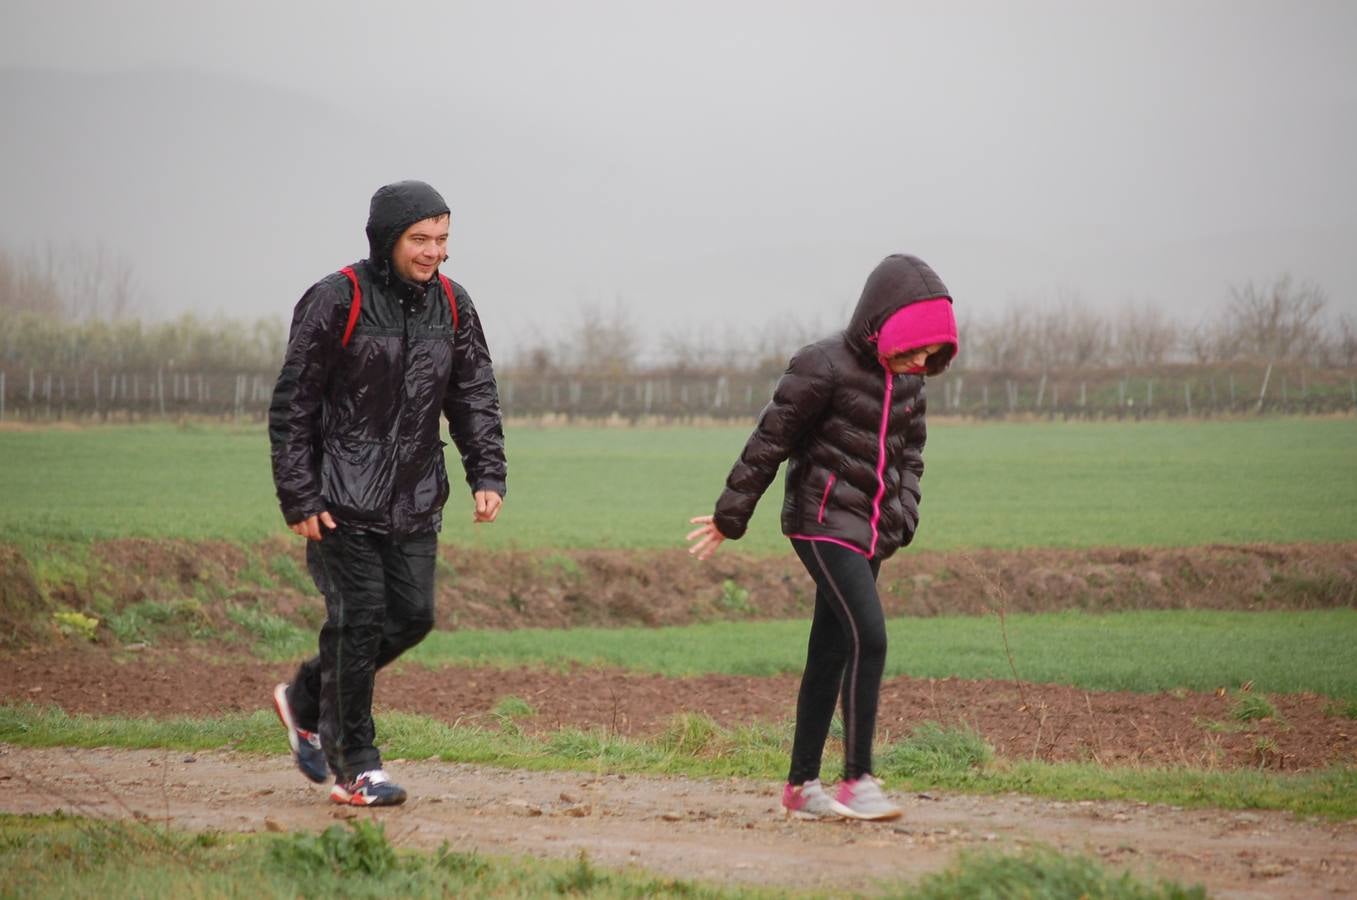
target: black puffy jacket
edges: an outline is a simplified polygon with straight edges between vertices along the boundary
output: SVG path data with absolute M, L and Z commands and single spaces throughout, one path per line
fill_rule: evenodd
M 885 559 L 912 540 L 918 524 L 924 443 L 926 439 L 924 378 L 919 375 L 893 375 L 876 354 L 875 336 L 886 319 L 900 308 L 919 301 L 951 296 L 932 269 L 916 257 L 897 255 L 886 259 L 871 273 L 846 331 L 800 349 L 793 357 L 734 467 L 716 504 L 714 523 L 723 535 L 734 540 L 744 534 L 756 504 L 773 479 L 780 464 L 787 460 L 782 529 L 787 536 L 826 539 L 849 546 L 870 557 Z M 929 358 L 928 374 L 940 373 L 950 363 L 951 347 Z
M 353 266 L 362 294 L 359 319 L 346 347 L 342 344 L 354 290 L 346 275 L 335 272 L 308 289 L 295 308 L 285 360 L 272 398 L 269 419 L 273 476 L 284 519 L 290 524 L 327 510 L 345 527 L 404 536 L 438 530 L 449 489 L 439 425 L 440 412 L 447 417 L 471 490 L 506 491 L 506 466 L 499 400 L 490 356 L 474 306 L 464 288 L 452 283 L 458 315 L 455 331 L 450 303 L 437 276 L 421 286 L 395 276 L 389 258 L 397 239 L 412 223 L 448 212 L 445 202 L 431 187 L 420 182 L 403 182 L 380 189 L 374 197 L 367 230 L 371 256 Z

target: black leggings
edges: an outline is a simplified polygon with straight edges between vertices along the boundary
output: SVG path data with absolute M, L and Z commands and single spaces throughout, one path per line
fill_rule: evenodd
M 331 769 L 346 781 L 381 765 L 371 710 L 375 673 L 425 637 L 434 625 L 434 578 L 437 538 L 433 533 L 405 538 L 345 531 L 341 528 L 307 544 L 308 569 L 325 599 L 327 617 L 319 636 L 319 655 L 302 663 L 287 692 L 299 728 L 318 731 Z
M 817 589 L 806 664 L 799 691 L 789 781 L 796 785 L 819 777 L 823 750 L 840 694 L 842 698 L 844 729 L 844 779 L 850 780 L 872 772 L 872 751 L 879 695 L 887 647 L 884 614 L 875 583 L 881 564 L 835 543 L 792 539 L 793 547 L 815 582 Z

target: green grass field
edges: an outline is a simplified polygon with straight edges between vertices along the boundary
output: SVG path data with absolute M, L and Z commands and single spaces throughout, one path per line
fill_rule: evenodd
M 1312 692 L 1357 702 L 1357 609 L 1304 612 L 1155 611 L 1151 612 L 1020 614 L 1007 616 L 1009 642 L 1019 675 L 1026 681 L 1068 684 L 1087 689 L 1150 692 L 1179 688 L 1207 691 L 1253 681 L 1257 692 Z M 564 663 L 601 664 L 673 676 L 704 674 L 765 675 L 800 672 L 805 662 L 806 621 L 720 623 L 668 628 L 650 628 L 434 632 L 405 658 L 427 664 L 559 665 Z M 997 616 L 892 619 L 888 622 L 889 648 L 886 676 L 1012 678 Z
M 934 423 L 928 448 L 923 526 L 916 544 L 920 548 L 1177 545 L 1228 542 L 1344 541 L 1357 539 L 1357 419 L 1288 418 L 1239 421 L 1119 423 Z M 0 541 L 154 536 L 253 540 L 281 531 L 269 473 L 267 443 L 262 428 L 147 426 L 0 432 Z M 689 517 L 709 512 L 748 431 L 747 427 L 634 429 L 519 427 L 509 432 L 510 494 L 501 521 L 490 527 L 470 525 L 469 499 L 455 490 L 445 529 L 446 539 L 480 547 L 670 547 L 682 544 Z M 739 550 L 760 553 L 786 552 L 778 530 L 781 484 L 773 484 Z

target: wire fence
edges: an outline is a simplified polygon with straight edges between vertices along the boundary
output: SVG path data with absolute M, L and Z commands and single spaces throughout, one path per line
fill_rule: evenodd
M 978 371 L 951 372 L 928 381 L 929 412 L 977 418 L 1046 417 L 1057 419 L 1141 418 L 1254 414 L 1313 414 L 1357 411 L 1357 371 L 1275 365 L 1219 367 L 1175 366 L 1152 371 L 1012 372 Z M 0 422 L 107 421 L 121 422 L 195 417 L 258 421 L 266 417 L 277 372 L 87 371 L 42 371 L 30 368 L 18 371 L 0 369 Z M 751 373 L 552 377 L 507 372 L 498 379 L 505 416 L 527 418 L 654 420 L 751 420 L 766 403 L 777 378 Z

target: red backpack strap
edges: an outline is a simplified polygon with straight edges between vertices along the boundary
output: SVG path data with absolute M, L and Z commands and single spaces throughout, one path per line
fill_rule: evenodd
M 453 330 L 456 331 L 459 323 L 459 319 L 454 289 L 449 278 L 441 273 L 439 273 L 439 278 L 451 309 L 453 324 Z
M 353 287 L 353 296 L 346 328 L 342 337 L 341 346 L 346 347 L 359 319 L 362 300 L 361 289 L 354 269 L 350 266 L 346 266 L 339 271 L 349 279 Z

